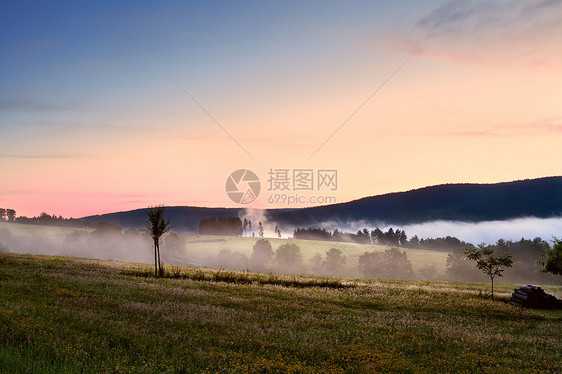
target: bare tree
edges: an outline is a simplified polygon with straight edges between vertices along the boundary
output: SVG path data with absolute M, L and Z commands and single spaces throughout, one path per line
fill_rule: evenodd
M 160 257 L 159 238 L 171 229 L 170 220 L 164 218 L 164 214 L 165 208 L 161 205 L 159 206 L 154 206 L 147 209 L 148 220 L 147 221 L 147 227 L 149 231 L 154 242 L 155 258 L 155 276 L 157 277 L 163 273 L 163 265 Z

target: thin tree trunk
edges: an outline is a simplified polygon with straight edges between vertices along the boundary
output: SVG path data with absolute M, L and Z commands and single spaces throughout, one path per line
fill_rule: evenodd
M 157 253 L 157 249 L 156 240 L 154 244 L 155 256 L 155 277 L 158 277 L 158 270 L 157 266 L 158 264 L 157 260 L 158 262 Z
M 491 278 L 492 284 L 492 300 L 494 300 L 494 279 L 493 277 Z
M 159 247 L 159 243 L 157 241 L 156 247 L 157 245 L 158 261 L 158 270 L 160 276 L 161 267 L 162 268 L 161 264 L 161 260 Z

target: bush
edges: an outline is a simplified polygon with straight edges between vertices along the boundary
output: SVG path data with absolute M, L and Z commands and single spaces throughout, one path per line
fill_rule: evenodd
M 408 260 L 406 252 L 393 247 L 393 248 L 386 250 L 382 253 L 378 252 L 366 252 L 359 257 L 359 267 L 365 277 L 371 278 L 392 279 L 412 279 L 414 274 L 412 268 L 411 261 Z
M 300 247 L 295 244 L 284 244 L 279 246 L 275 254 L 275 263 L 278 268 L 278 272 L 289 274 L 297 274 L 303 272 L 303 261 L 300 249 Z

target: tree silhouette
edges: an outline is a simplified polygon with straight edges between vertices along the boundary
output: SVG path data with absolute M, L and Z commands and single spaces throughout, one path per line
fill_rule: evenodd
M 384 269 L 383 268 L 383 252 L 369 252 L 367 251 L 360 255 L 358 261 L 360 269 L 364 276 L 364 277 L 371 278 L 377 277 L 382 278 Z
M 163 273 L 163 265 L 161 261 L 160 254 L 159 241 L 160 237 L 171 229 L 170 220 L 164 218 L 164 213 L 165 209 L 164 206 L 154 206 L 148 208 L 146 212 L 148 216 L 147 227 L 152 238 L 154 242 L 155 256 L 155 275 L 157 278 L 159 274 Z
M 393 247 L 383 252 L 365 252 L 358 259 L 360 269 L 363 273 L 365 277 L 371 278 L 376 277 L 382 279 L 386 278 L 389 279 L 405 279 L 412 278 L 414 274 L 413 273 L 411 262 L 408 260 L 406 252 L 402 252 L 397 248 Z
M 185 243 L 183 239 L 177 234 L 172 232 L 167 235 L 163 240 L 162 245 L 166 253 L 174 254 L 172 255 L 176 256 L 180 255 L 185 255 Z
M 0 208 L 0 221 L 3 221 L 5 216 L 6 216 L 6 209 L 4 208 Z
M 562 240 L 555 238 L 553 240 L 554 244 L 552 249 L 547 248 L 545 251 L 546 257 L 546 261 L 536 261 L 545 268 L 540 271 L 543 272 L 549 272 L 556 275 L 562 275 Z
M 273 257 L 273 252 L 271 244 L 268 240 L 264 239 L 260 239 L 255 242 L 253 247 L 253 251 L 251 257 L 251 262 L 253 266 L 257 269 L 261 271 L 265 270 L 267 266 L 271 261 Z
M 470 260 L 467 256 L 465 250 L 459 248 L 455 248 L 450 252 L 448 253 L 446 261 L 446 273 L 449 279 L 452 280 L 468 281 L 478 279 L 481 275 L 474 267 Z
M 6 212 L 7 217 L 9 222 L 13 222 L 15 221 L 16 211 L 13 209 L 7 209 Z
M 295 244 L 291 243 L 289 244 L 284 244 L 278 247 L 277 251 L 275 253 L 275 262 L 279 269 L 283 273 L 290 273 L 295 274 L 302 271 L 302 256 L 301 252 L 300 247 Z
M 311 258 L 310 258 L 309 262 L 311 266 L 313 273 L 319 275 L 324 273 L 324 261 L 322 258 L 321 254 L 317 253 Z
M 494 250 L 493 248 L 480 245 L 480 249 L 474 248 L 469 248 L 465 251 L 468 259 L 476 261 L 476 267 L 481 270 L 490 277 L 492 285 L 492 291 L 491 295 L 493 301 L 494 279 L 496 275 L 501 277 L 503 271 L 502 267 L 511 267 L 513 263 L 512 257 L 509 253 L 505 253 L 501 256 L 494 256 Z
M 343 254 L 342 249 L 332 248 L 326 252 L 326 259 L 324 265 L 330 275 L 334 275 L 340 272 L 346 262 L 346 258 Z
M 204 235 L 218 235 L 239 236 L 243 235 L 244 229 L 243 221 L 238 217 L 209 217 L 201 220 L 199 224 L 199 234 Z

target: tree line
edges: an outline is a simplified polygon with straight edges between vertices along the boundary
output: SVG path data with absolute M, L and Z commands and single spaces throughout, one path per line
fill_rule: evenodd
M 13 209 L 0 208 L 0 221 L 3 221 L 14 222 L 16 218 L 16 211 Z
M 411 262 L 408 258 L 406 252 L 393 247 L 382 252 L 366 251 L 360 256 L 358 262 L 355 258 L 351 259 L 339 248 L 331 248 L 323 254 L 317 253 L 308 260 L 308 264 L 304 259 L 301 247 L 294 243 L 287 243 L 279 245 L 275 250 L 268 239 L 260 239 L 255 242 L 250 256 L 238 251 L 233 251 L 227 248 L 222 249 L 207 263 L 211 267 L 238 270 L 249 270 L 261 272 L 274 272 L 286 274 L 296 274 L 311 273 L 317 275 L 342 276 L 347 273 L 346 264 L 356 262 L 357 270 L 366 278 L 413 279 L 414 275 Z
M 47 229 L 38 231 L 37 233 L 25 234 L 6 228 L 0 228 L 0 251 L 11 252 L 86 257 L 150 263 L 154 259 L 149 250 L 154 243 L 151 233 L 147 230 L 138 230 L 133 228 L 123 229 L 117 224 L 106 222 L 100 222 L 91 226 L 89 230 L 73 230 L 68 233 L 61 231 L 55 234 Z M 166 234 L 161 243 L 162 262 L 185 262 L 185 239 L 177 234 L 172 232 Z
M 508 269 L 500 274 L 489 271 L 488 276 L 505 276 L 505 280 L 516 282 L 525 279 L 530 282 L 553 279 L 543 271 L 560 275 L 562 252 L 560 240 L 554 239 L 552 248 L 547 241 L 539 238 L 515 241 L 499 239 L 495 244 L 475 246 L 453 237 L 420 239 L 415 236 L 409 240 L 404 230 L 389 228 L 386 232 L 377 228 L 360 230 L 355 234 L 309 227 L 295 229 L 294 238 L 334 241 L 339 240 L 386 245 L 392 247 L 384 251 L 367 251 L 351 261 L 357 262 L 357 269 L 366 278 L 413 278 L 414 273 L 406 252 L 399 251 L 398 247 L 437 249 L 448 251 L 446 266 L 446 278 L 463 281 L 482 280 L 482 274 L 471 263 L 493 258 L 510 258 Z M 342 273 L 344 266 L 350 262 L 341 249 L 332 248 L 323 255 L 315 254 L 306 266 L 299 246 L 293 243 L 283 244 L 274 251 L 269 240 L 261 239 L 255 243 L 251 257 L 239 252 L 223 249 L 209 262 L 212 266 L 263 271 L 275 271 L 297 274 L 307 268 L 316 274 L 332 275 Z M 159 212 L 149 210 L 148 230 L 144 231 L 133 229 L 124 230 L 116 224 L 105 222 L 92 225 L 93 232 L 77 231 L 68 235 L 62 243 L 52 243 L 53 248 L 60 248 L 64 254 L 72 255 L 76 248 L 86 248 L 99 254 L 110 251 L 116 254 L 121 250 L 137 260 L 140 253 L 132 253 L 130 249 L 144 246 L 149 240 L 154 243 L 155 271 L 158 275 L 163 267 L 159 239 L 170 230 L 170 221 L 163 218 L 163 207 L 154 207 L 151 209 L 162 208 Z M 200 222 L 200 234 L 246 235 L 252 229 L 252 222 L 246 218 L 242 220 L 237 217 L 211 217 Z M 80 220 L 66 219 L 45 213 L 33 218 L 15 217 L 14 209 L 0 209 L 0 219 L 12 222 L 19 219 L 23 222 L 52 225 L 81 224 Z M 21 248 L 43 247 L 50 244 L 46 238 L 16 238 L 4 228 L 0 233 L 0 242 L 4 247 Z M 180 259 L 185 253 L 186 244 L 183 238 L 173 232 L 164 236 L 163 247 L 168 259 Z M 436 272 L 435 265 L 428 265 L 418 270 L 423 279 L 434 279 Z M 263 225 L 258 222 L 258 235 L 263 238 Z M 275 233 L 281 236 L 280 230 L 276 227 Z
M 455 248 L 461 248 L 474 247 L 472 243 L 465 242 L 455 237 L 448 236 L 441 238 L 418 238 L 417 234 L 408 240 L 408 236 L 405 231 L 399 228 L 395 229 L 390 227 L 386 232 L 377 227 L 371 230 L 365 228 L 354 233 L 348 232 L 343 232 L 337 229 L 332 232 L 322 228 L 317 228 L 309 227 L 307 228 L 296 228 L 293 233 L 294 239 L 315 240 L 342 242 L 350 242 L 364 244 L 374 244 L 399 247 L 415 248 L 439 250 L 449 250 Z
M 257 227 L 250 219 L 246 218 L 242 220 L 238 217 L 210 217 L 201 220 L 198 227 L 199 234 L 204 235 L 215 235 L 238 236 L 250 236 L 255 237 L 256 232 L 252 229 Z M 258 237 L 264 237 L 264 227 L 261 221 L 258 221 L 257 230 Z M 278 237 L 281 237 L 281 231 L 276 225 L 274 231 Z
M 345 275 L 349 276 L 349 271 L 354 268 L 364 278 L 389 279 L 412 279 L 470 281 L 484 282 L 488 278 L 492 283 L 492 296 L 495 277 L 504 277 L 507 282 L 541 282 L 556 283 L 556 274 L 562 274 L 562 241 L 555 240 L 552 250 L 545 241 L 538 239 L 515 242 L 500 240 L 495 245 L 482 245 L 451 251 L 447 257 L 445 277 L 436 270 L 435 264 L 427 265 L 414 272 L 411 262 L 406 252 L 396 247 L 391 247 L 383 251 L 366 251 L 357 258 L 347 255 L 339 248 L 331 248 L 323 254 L 317 253 L 309 259 L 307 265 L 300 247 L 294 243 L 281 244 L 275 250 L 268 239 L 259 239 L 253 247 L 251 256 L 225 248 L 209 261 L 208 266 L 236 270 L 249 270 L 263 272 L 275 272 L 289 274 L 311 273 L 317 275 L 341 276 Z M 521 248 L 530 244 L 535 244 L 535 256 L 529 254 Z
M 242 220 L 238 217 L 209 217 L 201 220 L 199 224 L 198 230 L 199 234 L 204 235 L 233 235 L 238 236 L 242 235 L 243 229 L 243 225 Z
M 79 219 L 71 218 L 65 218 L 61 216 L 51 215 L 43 211 L 39 216 L 30 217 L 24 216 L 16 216 L 16 211 L 13 209 L 0 208 L 0 222 L 3 221 L 20 223 L 25 224 L 32 224 L 50 226 L 81 228 L 90 227 L 89 224 Z

